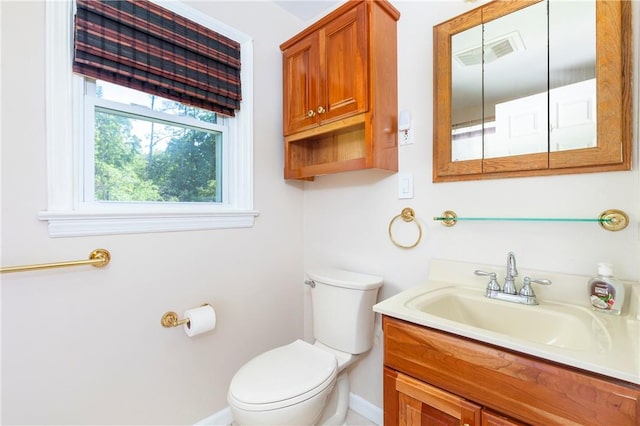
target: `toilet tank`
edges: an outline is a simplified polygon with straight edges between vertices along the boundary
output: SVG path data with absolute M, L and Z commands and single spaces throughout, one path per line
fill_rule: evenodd
M 353 354 L 358 354 L 368 351 L 373 344 L 374 324 L 374 312 L 372 308 L 377 299 L 377 293 L 383 282 L 381 277 L 336 269 L 319 269 L 307 272 L 308 277 L 316 284 L 311 291 L 313 315 L 313 324 L 314 336 L 317 341 L 337 350 Z

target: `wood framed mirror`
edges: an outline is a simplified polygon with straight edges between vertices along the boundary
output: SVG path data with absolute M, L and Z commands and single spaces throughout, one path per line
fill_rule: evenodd
M 434 120 L 433 181 L 438 182 L 625 170 L 631 169 L 632 123 L 632 74 L 631 3 L 627 1 L 588 0 L 576 2 L 557 0 L 495 0 L 434 27 Z

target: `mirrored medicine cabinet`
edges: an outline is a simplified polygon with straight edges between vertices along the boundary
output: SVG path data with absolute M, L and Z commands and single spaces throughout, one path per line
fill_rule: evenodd
M 558 174 L 629 170 L 631 166 L 632 127 L 631 4 L 626 1 L 583 0 L 579 1 L 545 0 L 495 0 L 434 27 L 434 135 L 433 182 L 439 182 Z

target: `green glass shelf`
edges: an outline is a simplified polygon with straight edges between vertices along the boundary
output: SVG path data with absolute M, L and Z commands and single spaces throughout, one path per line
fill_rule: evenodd
M 594 222 L 598 223 L 605 229 L 611 231 L 618 231 L 626 228 L 629 222 L 628 215 L 623 211 L 615 209 L 610 209 L 603 212 L 596 218 L 567 218 L 547 217 L 543 218 L 529 217 L 458 217 L 455 212 L 448 210 L 443 212 L 441 216 L 437 216 L 432 219 L 435 221 L 439 221 L 445 226 L 449 227 L 453 226 L 459 221 L 509 221 L 532 222 Z

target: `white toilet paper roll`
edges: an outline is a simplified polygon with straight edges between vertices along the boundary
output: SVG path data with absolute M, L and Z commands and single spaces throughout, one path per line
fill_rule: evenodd
M 208 304 L 197 308 L 190 309 L 184 312 L 183 318 L 187 318 L 190 320 L 183 325 L 185 333 L 190 337 L 209 331 L 214 329 L 216 324 L 216 315 L 213 307 Z

